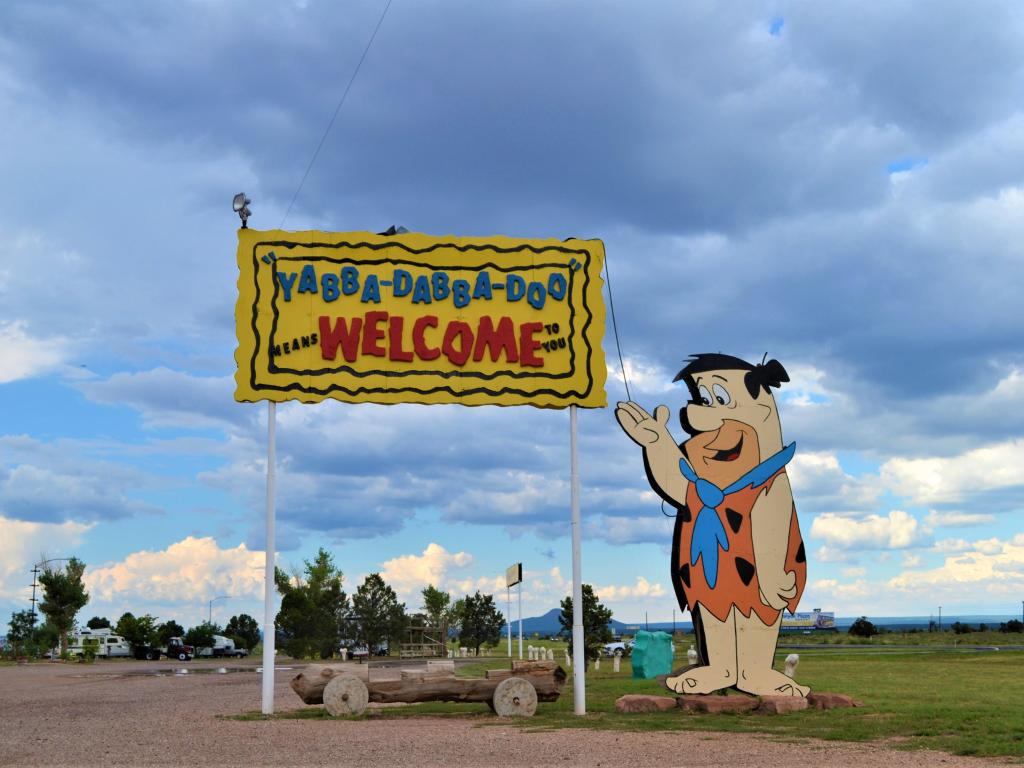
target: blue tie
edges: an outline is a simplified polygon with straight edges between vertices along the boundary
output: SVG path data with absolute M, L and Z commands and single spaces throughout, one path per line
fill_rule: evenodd
M 717 583 L 719 550 L 729 551 L 729 543 L 725 530 L 717 513 L 717 509 L 728 495 L 747 487 L 756 487 L 762 485 L 791 460 L 795 452 L 795 441 L 762 462 L 724 489 L 705 479 L 699 478 L 685 458 L 680 458 L 680 471 L 689 482 L 694 483 L 699 499 L 703 505 L 695 521 L 690 550 L 690 564 L 694 566 L 701 557 L 704 576 L 709 587 L 713 589 Z

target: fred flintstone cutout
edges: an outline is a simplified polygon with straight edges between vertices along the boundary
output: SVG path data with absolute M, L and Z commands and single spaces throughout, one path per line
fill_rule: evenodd
M 673 581 L 681 607 L 690 607 L 702 662 L 666 679 L 666 686 L 679 693 L 704 694 L 731 687 L 756 695 L 807 696 L 809 690 L 772 667 L 783 610 L 795 611 L 806 580 L 806 559 L 786 467 L 795 453 L 795 443 L 784 447 L 776 402 L 771 390 L 790 380 L 783 366 L 775 359 L 757 366 L 725 354 L 696 354 L 673 380 L 686 383 L 691 400 L 680 412 L 680 423 L 690 438 L 679 445 L 668 431 L 669 407 L 660 404 L 651 415 L 634 402 L 618 403 L 615 415 L 626 434 L 642 448 L 646 470 L 651 487 L 677 510 L 672 559 Z

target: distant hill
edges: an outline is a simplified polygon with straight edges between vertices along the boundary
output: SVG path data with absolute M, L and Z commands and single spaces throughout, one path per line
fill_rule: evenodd
M 536 633 L 542 636 L 557 635 L 561 630 L 559 618 L 561 612 L 559 608 L 554 608 L 540 616 L 523 618 L 523 637 L 529 637 Z M 613 619 L 609 625 L 614 635 L 624 634 L 631 635 L 641 629 L 671 632 L 674 624 L 670 621 L 627 623 Z M 893 630 L 917 628 L 927 628 L 930 617 L 872 617 L 867 617 L 877 626 Z M 994 616 L 965 615 L 961 616 L 951 615 L 942 618 L 943 628 L 947 628 L 955 621 L 976 625 L 980 623 L 987 623 L 990 628 L 997 628 L 1001 621 L 1007 621 L 1016 617 L 1008 615 Z M 857 617 L 836 617 L 837 629 L 846 630 Z M 676 621 L 675 629 L 687 632 L 692 631 L 692 624 L 688 621 Z M 513 619 L 512 624 L 513 636 L 518 633 L 518 620 Z

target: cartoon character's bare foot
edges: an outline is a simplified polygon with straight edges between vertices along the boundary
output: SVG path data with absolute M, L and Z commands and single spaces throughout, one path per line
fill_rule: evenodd
M 741 674 L 737 686 L 742 691 L 756 695 L 767 696 L 783 696 L 806 697 L 810 692 L 810 688 L 799 684 L 785 675 L 775 670 L 765 670 L 756 672 L 745 672 Z
M 709 666 L 693 667 L 674 677 L 668 677 L 665 681 L 665 685 L 671 690 L 677 693 L 688 694 L 707 694 L 720 689 L 729 687 L 735 684 L 735 675 L 728 668 Z

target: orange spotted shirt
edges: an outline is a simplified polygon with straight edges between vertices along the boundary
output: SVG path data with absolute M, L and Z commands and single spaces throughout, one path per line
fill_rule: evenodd
M 765 625 L 773 625 L 781 613 L 761 600 L 752 538 L 751 513 L 758 497 L 769 489 L 776 479 L 786 471 L 783 467 L 763 484 L 754 488 L 748 487 L 727 495 L 716 510 L 728 537 L 729 549 L 719 551 L 718 574 L 715 588 L 710 588 L 704 576 L 702 559 L 699 555 L 695 564 L 690 563 L 690 550 L 695 518 L 694 510 L 701 510 L 704 506 L 698 496 L 695 483 L 688 483 L 686 499 L 687 509 L 679 513 L 690 517 L 683 519 L 677 549 L 673 554 L 673 560 L 689 606 L 699 605 L 720 621 L 725 621 L 733 605 L 747 618 L 753 611 Z M 789 523 L 789 540 L 784 570 L 796 574 L 797 595 L 787 601 L 790 612 L 795 612 L 806 582 L 806 561 L 805 552 L 794 505 Z

